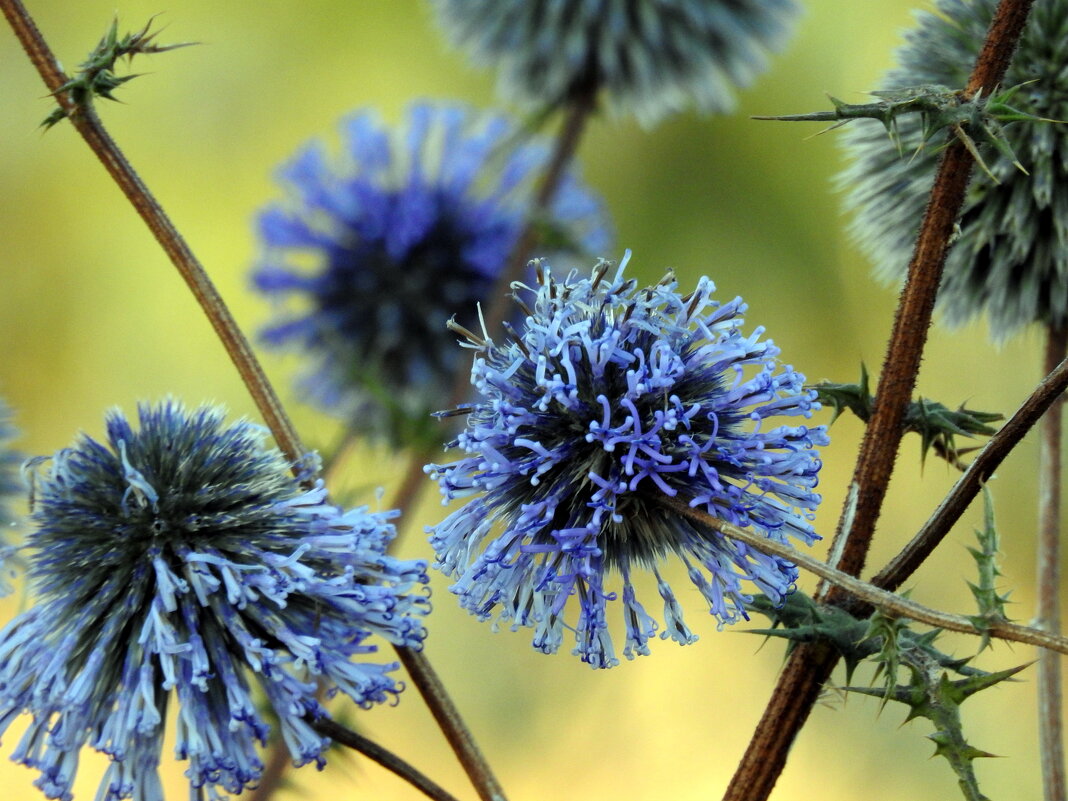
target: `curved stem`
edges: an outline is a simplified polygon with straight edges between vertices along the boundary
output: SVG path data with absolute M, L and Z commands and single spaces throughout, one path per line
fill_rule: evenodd
M 78 105 L 58 89 L 67 82 L 67 77 L 28 12 L 19 0 L 0 0 L 0 8 L 48 88 L 67 112 L 70 120 L 149 228 L 189 287 L 228 353 L 282 452 L 296 468 L 303 458 L 305 451 L 289 419 L 244 336 L 204 269 L 170 219 L 111 138 L 90 105 Z
M 1039 521 L 1036 559 L 1038 601 L 1035 625 L 1054 634 L 1061 631 L 1060 590 L 1060 550 L 1061 486 L 1062 475 L 1061 452 L 1063 395 L 1051 406 L 1039 423 L 1040 450 L 1039 467 Z M 1039 720 L 1040 757 L 1046 801 L 1065 801 L 1066 793 L 1063 734 L 1063 713 L 1060 659 L 1055 655 L 1041 650 L 1038 657 L 1038 679 L 1037 688 Z M 1068 349 L 1068 329 L 1064 326 L 1048 326 L 1043 368 L 1050 373 L 1064 360 Z
M 404 760 L 365 737 L 342 726 L 329 718 L 308 719 L 309 724 L 319 733 L 351 749 L 363 754 L 386 769 L 391 771 L 435 801 L 458 801 L 456 798 Z
M 281 450 L 298 470 L 305 450 L 245 338 L 202 267 L 170 220 L 110 137 L 91 108 L 76 104 L 62 92 L 56 98 L 68 112 L 70 119 L 161 244 L 201 305 L 236 366 Z M 484 799 L 505 799 L 441 683 L 434 676 L 434 698 L 424 695 L 443 731 Z M 68 79 L 21 0 L 0 0 L 0 7 L 46 85 L 54 94 Z M 420 655 L 417 668 L 433 676 L 428 662 Z M 440 708 L 447 708 L 452 714 L 438 715 Z
M 395 651 L 422 695 L 435 719 L 443 731 L 463 731 L 464 739 L 449 738 L 449 742 L 476 789 L 482 801 L 507 801 L 504 792 L 474 740 L 468 733 L 458 712 L 424 654 L 405 647 L 395 646 Z
M 953 140 L 944 151 L 921 226 L 896 316 L 878 387 L 872 418 L 865 431 L 847 501 L 831 547 L 832 559 L 841 571 L 857 576 L 862 569 L 887 488 L 903 430 L 904 414 L 912 395 L 944 263 L 969 180 L 973 159 L 960 141 Z M 724 801 L 766 801 L 783 769 L 791 745 L 838 658 L 827 649 L 801 646 L 792 652 L 749 745 L 724 795 Z M 1000 84 L 1026 23 L 1033 0 L 1000 0 L 964 93 L 971 97 L 980 88 L 991 88 Z M 843 603 L 842 591 L 825 586 L 817 594 L 817 601 Z
M 816 575 L 853 596 L 896 617 L 902 617 L 947 630 L 1036 645 L 1049 651 L 1068 655 L 1068 638 L 1040 629 L 1002 621 L 990 623 L 988 628 L 980 628 L 967 616 L 948 613 L 926 607 L 912 600 L 884 590 L 841 571 L 790 546 L 775 541 L 752 531 L 740 528 L 690 506 L 678 499 L 664 497 L 661 502 L 675 511 L 730 538 L 744 543 L 755 550 L 784 559 Z

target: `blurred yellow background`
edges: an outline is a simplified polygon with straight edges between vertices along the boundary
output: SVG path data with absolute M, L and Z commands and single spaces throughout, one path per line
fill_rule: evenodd
M 848 242 L 830 178 L 842 163 L 833 134 L 806 140 L 815 127 L 749 121 L 748 115 L 814 110 L 826 106 L 824 90 L 857 103 L 875 88 L 917 0 L 807 0 L 796 37 L 730 117 L 677 116 L 649 132 L 630 122 L 594 121 L 579 151 L 584 176 L 608 201 L 620 246 L 634 250 L 633 265 L 648 280 L 673 266 L 685 287 L 708 273 L 725 299 L 740 293 L 750 305 L 749 325 L 765 325 L 784 357 L 813 380 L 855 380 L 862 360 L 878 372 L 896 293 L 873 282 L 864 259 Z M 248 290 L 255 210 L 278 194 L 271 173 L 301 142 L 332 133 L 340 116 L 368 105 L 394 121 L 413 98 L 459 99 L 494 106 L 493 75 L 474 69 L 438 35 L 424 0 L 269 0 L 237 2 L 127 0 L 118 9 L 124 31 L 163 9 L 161 42 L 198 40 L 203 45 L 136 61 L 133 71 L 149 73 L 118 90 L 123 103 L 101 107 L 106 124 L 187 237 L 247 332 L 267 321 L 268 306 Z M 172 394 L 193 403 L 222 401 L 237 415 L 257 415 L 231 364 L 172 267 L 86 147 L 66 123 L 45 134 L 36 126 L 52 107 L 11 33 L 0 33 L 0 244 L 0 343 L 0 394 L 15 408 L 26 454 L 48 454 L 69 443 L 79 429 L 99 434 L 105 409 Z M 658 640 L 651 656 L 596 673 L 566 653 L 547 658 L 529 647 L 530 632 L 496 633 L 457 608 L 437 574 L 427 650 L 513 799 L 718 799 L 763 707 L 782 659 L 782 647 L 730 629 L 718 632 L 694 590 L 686 591 L 689 621 L 702 640 L 687 649 Z M 899 727 L 904 710 L 858 697 L 831 697 L 812 714 L 773 796 L 777 800 L 931 801 L 959 797 L 955 778 L 944 761 L 932 759 L 925 721 Z M 920 381 L 920 393 L 948 404 L 1009 413 L 1037 381 L 1041 336 L 1031 331 L 999 349 L 989 343 L 984 323 L 954 332 L 936 325 Z M 986 693 L 963 708 L 972 743 L 1007 759 L 981 761 L 976 769 L 986 795 L 1004 801 L 1039 797 L 1032 673 Z M 1015 617 L 1026 622 L 1032 614 L 1035 447 L 1031 436 L 1013 455 L 993 484 Z M 916 530 L 954 480 L 953 472 L 933 457 L 921 474 L 917 438 L 906 439 L 869 564 L 877 568 Z M 414 689 L 397 706 L 358 714 L 363 729 L 465 798 L 474 798 Z M 345 759 L 320 774 L 306 767 L 277 799 L 414 799 L 415 791 L 363 759 Z M 116 5 L 99 0 L 27 0 L 42 30 L 69 69 L 84 58 L 111 20 Z M 941 608 L 970 613 L 971 530 L 981 517 L 974 508 L 913 583 L 915 599 Z M 842 418 L 833 428 L 821 485 L 825 496 L 816 527 L 830 539 L 861 433 L 856 421 Z M 263 360 L 309 445 L 324 447 L 336 435 L 336 424 L 292 397 L 295 360 L 266 353 Z M 381 452 L 356 454 L 343 481 L 368 504 L 382 485 L 387 499 L 405 461 Z M 6 761 L 20 734 L 17 725 L 3 741 L 0 780 L 4 799 L 41 798 L 31 783 L 36 774 Z M 402 550 L 405 555 L 430 556 L 419 530 L 443 514 L 429 481 Z M 999 644 L 978 663 L 991 670 L 1033 659 L 1032 649 Z M 93 798 L 103 762 L 85 756 L 75 797 Z M 187 784 L 167 752 L 163 763 L 170 798 L 184 798 Z M 9 620 L 21 603 L 18 596 L 0 604 L 0 620 Z M 970 654 L 975 640 L 946 638 L 946 646 Z

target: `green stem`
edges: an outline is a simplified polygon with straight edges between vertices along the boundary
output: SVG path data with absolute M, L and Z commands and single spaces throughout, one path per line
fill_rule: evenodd
M 865 431 L 847 499 L 831 548 L 832 560 L 841 571 L 856 576 L 862 570 L 888 485 L 903 430 L 904 415 L 913 392 L 944 263 L 967 187 L 974 159 L 960 140 L 949 143 L 941 159 L 895 318 L 870 422 Z M 723 801 L 766 801 L 785 766 L 789 750 L 839 657 L 824 645 L 802 645 L 792 651 L 762 717 L 726 791 Z M 999 86 L 1024 28 L 1033 0 L 1000 0 L 964 94 L 970 99 L 980 88 Z M 818 601 L 843 603 L 842 591 L 825 585 L 817 592 Z

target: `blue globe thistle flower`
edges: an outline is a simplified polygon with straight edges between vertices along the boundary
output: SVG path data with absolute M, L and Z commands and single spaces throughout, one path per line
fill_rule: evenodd
M 8 500 L 19 491 L 20 485 L 17 479 L 17 469 L 22 460 L 20 456 L 9 447 L 10 441 L 14 439 L 17 432 L 10 423 L 11 413 L 7 405 L 0 399 L 0 598 L 13 592 L 13 587 L 9 581 L 12 571 L 6 563 L 14 554 L 16 549 L 8 543 L 5 532 L 15 526 L 15 515 L 8 505 Z
M 276 346 L 297 345 L 315 362 L 302 381 L 302 390 L 317 404 L 344 417 L 361 433 L 385 435 L 398 445 L 436 433 L 429 416 L 449 390 L 462 361 L 444 324 L 457 311 L 473 326 L 475 303 L 486 300 L 531 213 L 532 182 L 546 163 L 549 151 L 537 142 L 514 145 L 516 132 L 503 117 L 478 115 L 461 106 L 411 106 L 404 129 L 393 133 L 380 127 L 371 113 L 360 113 L 342 123 L 343 152 L 337 159 L 330 159 L 319 141 L 304 147 L 280 173 L 289 197 L 263 210 L 258 223 L 267 252 L 254 274 L 254 285 L 282 305 L 280 318 L 262 333 L 265 343 Z M 602 207 L 572 173 L 566 176 L 544 224 L 555 231 L 556 239 L 595 253 L 609 245 Z
M 394 698 L 401 688 L 390 673 L 397 665 L 363 661 L 378 649 L 367 639 L 374 633 L 394 643 L 418 648 L 425 633 L 418 616 L 426 611 L 425 563 L 400 561 L 384 554 L 394 531 L 389 514 L 331 506 L 321 482 L 301 484 L 280 452 L 264 447 L 265 429 L 244 421 L 226 425 L 221 410 L 204 406 L 190 413 L 174 401 L 139 408 L 140 430 L 134 430 L 119 411 L 108 415 L 106 445 L 84 435 L 71 447 L 58 452 L 36 480 L 30 568 L 38 603 L 0 631 L 0 734 L 24 711 L 33 718 L 11 759 L 41 771 L 36 783 L 47 797 L 69 801 L 80 749 L 86 744 L 112 757 L 96 798 L 106 800 L 164 801 L 157 771 L 168 707 L 175 697 L 176 754 L 187 760 L 193 798 L 221 799 L 220 789 L 235 793 L 257 782 L 262 766 L 254 745 L 269 734 L 252 689 L 257 686 L 279 719 L 282 736 L 297 763 L 319 762 L 328 743 L 308 722 L 324 712 L 315 697 L 318 680 L 364 707 Z
M 510 100 L 517 98 L 537 108 L 551 107 L 603 88 L 613 114 L 633 113 L 646 126 L 692 106 L 702 111 L 720 113 L 734 109 L 733 88 L 748 86 L 767 66 L 767 52 L 780 48 L 790 32 L 798 9 L 793 0 L 434 0 L 442 27 L 456 44 L 469 50 L 477 60 L 500 68 L 499 93 Z
M 468 407 L 467 428 L 449 445 L 468 454 L 452 464 L 427 466 L 447 502 L 459 498 L 468 502 L 430 530 L 438 568 L 457 580 L 451 589 L 472 614 L 535 630 L 533 645 L 546 654 L 558 651 L 566 627 L 576 634 L 575 654 L 595 668 L 617 665 L 606 609 L 619 596 L 605 586 L 608 572 L 619 571 L 627 658 L 649 653 L 648 642 L 660 626 L 637 598 L 631 571 L 652 570 L 664 605 L 664 637 L 686 645 L 698 639 L 683 620 L 681 605 L 659 566 L 670 554 L 678 557 L 721 625 L 746 617 L 743 581 L 749 581 L 777 603 L 791 590 L 798 572 L 792 564 L 748 549 L 663 507 L 662 496 L 677 497 L 737 526 L 752 526 L 776 541 L 817 539 L 809 521 L 821 498 L 813 492 L 821 463 L 812 446 L 827 444 L 826 427 L 773 426 L 765 420 L 781 415 L 807 417 L 820 406 L 799 373 L 777 362 L 778 349 L 757 330 L 746 336 L 741 331 L 745 306 L 739 297 L 725 304 L 712 300 L 714 283 L 702 277 L 693 293 L 681 297 L 672 274 L 646 290 L 623 276 L 626 257 L 613 279 L 604 260 L 587 280 L 571 274 L 561 283 L 544 266 L 522 333 L 501 344 L 469 334 L 469 346 L 477 350 L 471 377 L 483 399 Z M 577 621 L 565 621 L 570 597 L 578 597 Z
M 947 259 L 939 303 L 949 324 L 959 325 L 987 310 L 993 335 L 1001 341 L 1023 326 L 1036 321 L 1055 326 L 1068 324 L 1068 197 L 1063 188 L 1068 177 L 1068 126 L 1023 120 L 1007 126 L 1002 134 L 1030 175 L 1024 174 L 1004 155 L 988 147 L 983 156 L 997 182 L 977 169 L 970 185 L 960 223 L 960 234 Z M 871 257 L 881 277 L 903 279 L 933 181 L 938 155 L 931 146 L 910 157 L 921 141 L 920 120 L 911 116 L 898 119 L 904 158 L 878 122 L 862 120 L 845 131 L 845 146 L 852 163 L 839 178 L 848 195 L 846 202 L 856 213 L 852 234 Z M 934 12 L 917 12 L 917 24 L 896 54 L 899 66 L 886 75 L 880 88 L 891 89 L 932 83 L 963 89 L 996 8 L 996 0 L 936 0 Z M 1068 120 L 1068 0 L 1036 3 L 1003 86 L 1010 87 L 1030 81 L 1020 95 L 1030 101 L 1027 110 L 1038 117 Z

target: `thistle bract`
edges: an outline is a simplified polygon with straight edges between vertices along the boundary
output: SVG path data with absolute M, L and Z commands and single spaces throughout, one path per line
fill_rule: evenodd
M 294 345 L 313 362 L 301 381 L 302 390 L 318 405 L 341 416 L 362 433 L 382 436 L 402 446 L 434 432 L 428 417 L 448 392 L 461 360 L 444 323 L 456 313 L 473 326 L 476 302 L 486 300 L 532 212 L 532 183 L 547 160 L 548 150 L 534 141 L 516 145 L 515 131 L 503 117 L 475 114 L 464 107 L 417 104 L 410 109 L 405 126 L 394 133 L 382 128 L 370 113 L 359 113 L 342 124 L 343 152 L 331 159 L 318 141 L 302 149 L 280 173 L 288 198 L 263 210 L 258 223 L 266 251 L 254 274 L 255 287 L 280 302 L 280 317 L 262 333 L 265 343 L 276 346 Z M 600 251 L 608 241 L 600 202 L 571 173 L 566 175 L 546 218 L 537 222 L 552 230 L 552 238 L 579 250 Z
M 734 106 L 733 88 L 747 85 L 767 67 L 767 52 L 780 47 L 790 30 L 798 8 L 792 0 L 435 0 L 440 22 L 453 41 L 469 50 L 477 60 L 500 68 L 499 93 L 510 100 L 518 97 L 538 109 L 567 103 L 571 98 L 604 88 L 610 110 L 618 114 L 633 113 L 645 124 L 653 124 L 667 115 L 691 107 L 710 112 L 729 112 Z
M 712 299 L 714 284 L 703 277 L 692 294 L 682 298 L 671 275 L 647 290 L 622 277 L 626 259 L 613 278 L 605 261 L 585 280 L 573 274 L 559 282 L 544 265 L 523 330 L 501 344 L 471 335 L 469 344 L 476 352 L 471 378 L 482 398 L 468 408 L 467 427 L 450 446 L 468 454 L 454 463 L 429 466 L 446 500 L 465 499 L 466 503 L 430 531 L 438 568 L 457 580 L 452 587 L 464 607 L 481 618 L 534 629 L 534 647 L 548 654 L 558 650 L 566 628 L 576 633 L 575 653 L 596 668 L 618 663 L 608 627 L 608 606 L 619 598 L 606 584 L 608 573 L 617 570 L 623 587 L 619 614 L 626 626 L 624 656 L 648 653 L 648 641 L 661 626 L 638 600 L 631 572 L 652 570 L 664 605 L 662 637 L 686 644 L 697 639 L 684 621 L 680 603 L 660 569 L 667 556 L 677 556 L 721 625 L 745 616 L 745 580 L 778 603 L 791 589 L 798 572 L 792 564 L 751 550 L 663 507 L 664 496 L 676 497 L 734 525 L 751 526 L 778 541 L 815 539 L 809 520 L 820 499 L 814 491 L 821 462 L 812 446 L 827 443 L 825 427 L 773 425 L 770 417 L 808 416 L 819 407 L 800 374 L 777 362 L 778 349 L 757 329 L 747 336 L 741 332 L 745 307 L 740 298 L 722 304 Z M 577 616 L 566 609 L 574 596 Z
M 1035 5 L 1003 84 L 1006 88 L 1023 84 L 1016 99 L 1027 113 L 1048 120 L 1025 119 L 1006 125 L 1000 136 L 1010 147 L 1003 153 L 991 147 L 982 150 L 991 175 L 976 171 L 967 195 L 956 242 L 947 258 L 939 302 L 950 324 L 961 324 L 986 310 L 994 337 L 1004 339 L 1020 327 L 1036 321 L 1055 326 L 1068 324 L 1068 194 L 1064 190 L 1068 169 L 1068 126 L 1047 121 L 1068 119 L 1068 0 L 1052 0 Z M 867 120 L 856 122 L 842 135 L 852 163 L 839 180 L 856 215 L 852 233 L 871 257 L 880 276 L 899 280 L 905 273 L 936 169 L 937 148 L 927 147 L 914 154 L 922 139 L 919 118 L 903 116 L 897 123 L 902 148 L 888 138 L 882 125 Z M 898 67 L 887 74 L 880 87 L 886 89 L 932 83 L 964 88 L 996 7 L 996 0 L 936 0 L 936 13 L 917 12 L 917 27 L 906 34 L 906 42 L 897 52 Z M 1014 166 L 1009 154 L 1013 152 L 1029 175 Z
M 10 594 L 13 588 L 9 581 L 12 571 L 7 563 L 16 550 L 9 542 L 7 533 L 15 524 L 15 516 L 8 504 L 19 488 L 17 477 L 17 468 L 21 459 L 10 447 L 10 442 L 17 434 L 10 422 L 10 411 L 4 402 L 0 400 L 0 597 Z
M 256 699 L 262 695 L 277 716 L 285 743 L 297 763 L 319 762 L 328 743 L 309 723 L 324 712 L 316 698 L 317 681 L 364 707 L 394 698 L 400 687 L 389 673 L 397 665 L 366 661 L 378 648 L 368 639 L 374 633 L 396 644 L 418 647 L 423 638 L 425 563 L 394 560 L 384 552 L 394 533 L 390 513 L 342 510 L 328 503 L 322 483 L 296 479 L 281 453 L 264 447 L 265 429 L 245 422 L 226 425 L 221 411 L 206 406 L 190 412 L 171 401 L 139 408 L 140 430 L 134 430 L 118 411 L 108 415 L 106 444 L 85 436 L 38 467 L 30 560 L 36 604 L 0 632 L 0 733 L 25 711 L 33 718 L 11 759 L 41 771 L 36 784 L 48 798 L 69 800 L 80 749 L 87 745 L 112 757 L 96 798 L 106 800 L 163 801 L 158 771 L 167 708 L 173 702 L 177 757 L 188 760 L 190 785 L 213 800 L 256 783 L 263 768 L 255 748 L 269 733 Z

